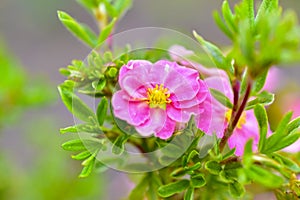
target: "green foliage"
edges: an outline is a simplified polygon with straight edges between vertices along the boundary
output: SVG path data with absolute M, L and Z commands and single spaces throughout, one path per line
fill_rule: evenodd
M 222 52 L 218 47 L 207 41 L 206 41 L 194 31 L 193 33 L 196 38 L 200 43 L 203 47 L 204 49 L 214 62 L 217 67 L 226 71 L 229 73 L 233 73 L 233 69 L 231 64 L 231 60 L 227 59 L 223 54 Z
M 1 76 L 0 83 L 0 128 L 8 125 L 17 119 L 25 108 L 42 105 L 52 102 L 55 98 L 55 91 L 50 88 L 49 89 L 49 85 L 34 77 L 30 77 L 25 71 L 23 67 L 16 58 L 11 55 L 10 54 L 6 46 L 0 41 L 0 72 Z
M 183 191 L 188 188 L 190 184 L 188 180 L 184 179 L 185 180 L 182 180 L 159 187 L 158 192 L 158 194 L 162 197 L 169 197 L 175 194 Z
M 97 37 L 93 31 L 87 26 L 84 24 L 79 23 L 69 15 L 66 13 L 62 11 L 58 11 L 58 17 L 59 19 L 68 30 L 75 36 L 80 39 L 87 44 L 92 48 L 96 47 L 97 43 Z
M 263 90 L 270 66 L 299 60 L 300 30 L 294 13 L 290 12 L 282 13 L 277 0 L 263 0 L 255 10 L 254 0 L 243 0 L 232 9 L 226 0 L 222 4 L 221 14 L 215 12 L 214 17 L 218 26 L 229 38 L 233 45 L 224 51 L 216 45 L 205 40 L 194 31 L 194 36 L 208 55 L 205 59 L 211 58 L 210 66 L 214 66 L 223 71 L 228 75 L 233 91 L 233 101 L 220 91 L 210 88 L 211 95 L 224 106 L 232 110 L 232 118 L 224 132 L 224 136 L 220 139 L 215 136 L 206 156 L 199 144 L 205 134 L 198 129 L 192 117 L 185 127 L 176 129 L 173 136 L 168 140 L 162 140 L 155 137 L 145 138 L 134 137 L 138 133 L 133 126 L 122 120 L 115 117 L 110 101 L 117 88 L 119 69 L 130 60 L 141 59 L 153 62 L 171 57 L 168 53 L 155 50 L 131 51 L 131 48 L 113 50 L 110 36 L 113 32 L 117 22 L 131 4 L 131 0 L 78 0 L 94 17 L 99 27 L 99 35 L 94 34 L 86 25 L 79 23 L 65 12 L 58 12 L 60 21 L 78 38 L 93 48 L 100 45 L 101 51 L 92 51 L 85 61 L 74 60 L 69 67 L 59 70 L 68 79 L 58 87 L 62 100 L 71 113 L 84 123 L 61 129 L 61 133 L 74 133 L 87 134 L 89 138 L 69 140 L 62 145 L 63 149 L 69 151 L 74 151 L 73 159 L 82 161 L 83 169 L 78 177 L 88 177 L 94 169 L 102 171 L 108 168 L 97 160 L 97 156 L 101 156 L 102 151 L 110 151 L 111 155 L 110 162 L 126 163 L 123 169 L 132 171 L 145 172 L 130 194 L 129 199 L 183 199 L 187 200 L 196 199 L 219 199 L 248 198 L 248 184 L 256 184 L 273 191 L 280 190 L 275 195 L 285 198 L 283 190 L 292 190 L 295 194 L 299 193 L 297 182 L 293 178 L 300 170 L 299 161 L 290 155 L 286 156 L 279 151 L 295 142 L 299 137 L 300 118 L 291 121 L 292 113 L 288 113 L 282 120 L 273 134 L 269 134 L 268 116 L 265 107 L 273 103 L 275 95 Z M 258 153 L 253 147 L 257 141 L 252 139 L 247 142 L 242 156 L 235 156 L 235 148 L 229 150 L 226 145 L 234 130 L 238 128 L 234 122 L 238 122 L 241 113 L 253 109 L 259 126 L 259 132 Z M 127 164 L 125 159 L 120 161 L 113 156 L 127 156 L 126 148 L 132 146 L 145 155 L 146 163 L 132 163 Z M 95 99 L 101 98 L 95 112 L 81 99 L 79 93 L 87 95 Z M 152 165 L 165 166 L 150 173 Z M 148 154 L 160 150 L 158 157 Z M 192 62 L 204 61 L 200 59 L 191 58 Z
M 231 102 L 228 97 L 223 94 L 223 93 L 215 89 L 211 88 L 210 87 L 210 91 L 213 97 L 220 102 L 220 103 L 228 108 L 232 109 L 233 107 L 233 106 Z
M 288 112 L 283 118 L 279 124 L 276 130 L 270 137 L 266 139 L 265 144 L 265 145 L 261 147 L 261 152 L 266 154 L 275 152 L 284 148 L 292 144 L 298 140 L 300 136 L 300 134 L 297 130 L 299 127 L 298 119 L 295 120 L 291 122 L 290 121 L 292 114 L 292 112 Z

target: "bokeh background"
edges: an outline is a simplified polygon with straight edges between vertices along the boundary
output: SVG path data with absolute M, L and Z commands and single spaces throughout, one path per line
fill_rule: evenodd
M 22 95 L 35 96 L 33 103 L 21 103 L 13 109 L 3 109 L 0 126 L 0 199 L 102 199 L 117 200 L 126 196 L 131 185 L 125 174 L 111 170 L 103 174 L 96 174 L 86 179 L 78 179 L 77 176 L 80 171 L 80 164 L 71 160 L 69 152 L 64 152 L 60 147 L 61 143 L 70 137 L 59 134 L 59 128 L 73 124 L 73 118 L 61 102 L 55 87 L 63 81 L 64 77 L 59 74 L 58 69 L 66 66 L 74 59 L 83 59 L 89 54 L 90 50 L 68 32 L 60 23 L 56 14 L 57 10 L 66 11 L 80 21 L 88 24 L 96 30 L 96 26 L 91 16 L 73 0 L 66 0 L 62 1 L 56 0 L 49 1 L 45 0 L 0 0 L 0 48 L 3 55 L 0 59 L 0 77 L 6 76 L 3 65 L 10 61 L 9 68 L 14 68 L 10 80 L 20 75 L 24 76 L 24 80 L 21 84 L 26 85 Z M 215 26 L 211 14 L 213 10 L 220 8 L 222 0 L 189 0 L 185 1 L 179 0 L 135 0 L 132 8 L 119 23 L 116 32 L 120 32 L 137 27 L 161 27 L 173 29 L 192 36 L 192 30 L 196 30 L 208 40 L 213 41 L 221 45 L 226 45 L 230 43 Z M 279 81 L 278 87 L 285 84 L 283 80 L 293 82 L 294 90 L 298 91 L 300 71 L 298 67 L 290 67 L 280 72 L 282 77 Z M 300 0 L 282 0 L 281 4 L 284 9 L 294 9 L 300 15 Z M 4 91 L 10 90 L 17 82 L 11 81 L 9 85 L 0 82 L 0 104 L 6 93 Z M 21 99 L 27 98 L 20 95 L 18 91 L 23 89 L 17 88 L 16 96 Z M 0 107 L 7 108 L 7 101 L 3 103 Z M 229 0 L 232 4 L 238 2 Z

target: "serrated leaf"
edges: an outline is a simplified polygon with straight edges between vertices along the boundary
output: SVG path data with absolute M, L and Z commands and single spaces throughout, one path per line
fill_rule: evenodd
M 222 168 L 220 164 L 216 161 L 208 161 L 207 163 L 206 161 L 205 168 L 212 174 L 213 174 L 217 175 L 221 172 Z
M 203 38 L 194 31 L 193 33 L 195 38 L 197 39 L 202 46 L 206 52 L 210 57 L 218 68 L 221 69 L 222 69 L 228 72 L 233 73 L 233 69 L 231 63 L 232 62 L 229 62 L 223 54 L 221 50 L 216 46 L 209 42 L 204 40 Z
M 186 191 L 184 195 L 184 200 L 194 200 L 194 188 L 193 187 L 189 187 Z
M 96 119 L 96 117 L 94 113 L 79 97 L 74 94 L 72 90 L 71 90 L 63 84 L 58 87 L 58 88 L 61 98 L 63 102 L 70 112 L 79 119 L 83 121 L 90 122 L 90 117 Z
M 257 97 L 253 100 L 249 101 L 247 104 L 246 110 L 247 110 L 251 109 L 255 107 L 255 105 L 260 104 L 265 105 L 263 106 L 267 106 L 273 103 L 275 98 L 274 99 L 275 95 L 266 91 L 262 91 L 261 93 L 257 95 Z
M 262 105 L 258 104 L 257 104 L 254 109 L 254 111 L 259 127 L 259 132 L 260 134 L 258 148 L 260 152 L 264 147 L 266 142 L 268 129 L 268 119 L 267 114 L 265 109 Z
M 190 184 L 188 180 L 184 179 L 185 180 L 182 180 L 165 185 L 159 187 L 158 192 L 159 195 L 164 198 L 169 197 L 177 193 L 179 193 L 183 191 L 188 188 Z
M 58 17 L 59 19 L 68 30 L 75 36 L 80 39 L 88 45 L 93 48 L 96 46 L 97 37 L 96 36 L 92 31 L 90 28 L 83 24 L 79 23 L 67 13 L 62 11 L 58 11 Z
M 192 176 L 191 179 L 191 186 L 195 188 L 199 188 L 204 186 L 206 183 L 206 181 L 203 175 L 199 174 Z
M 210 87 L 210 91 L 214 98 L 223 105 L 227 107 L 228 108 L 232 109 L 233 107 L 232 103 L 231 102 L 227 96 L 226 96 L 221 92 L 215 89 L 211 88 Z
M 99 125 L 102 126 L 105 120 L 107 113 L 108 105 L 108 101 L 106 97 L 103 97 L 98 105 L 96 115 L 97 113 L 97 117 Z
M 230 193 L 233 197 L 238 198 L 242 197 L 245 193 L 245 189 L 239 182 L 235 181 L 231 183 L 229 183 L 229 189 Z

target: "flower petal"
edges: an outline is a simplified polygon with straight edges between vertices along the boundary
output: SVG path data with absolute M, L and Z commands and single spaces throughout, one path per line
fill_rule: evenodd
M 114 95 L 112 99 L 112 105 L 114 109 L 114 114 L 116 117 L 126 121 L 128 123 L 135 126 L 144 123 L 150 116 L 150 110 L 148 104 L 144 102 L 134 102 L 129 100 L 129 96 L 123 91 L 117 91 Z
M 165 125 L 167 116 L 165 110 L 158 108 L 152 108 L 154 109 L 150 109 L 150 115 L 149 120 L 148 120 L 144 123 L 137 126 L 136 127 L 137 132 L 138 132 L 143 136 L 149 136 L 155 133 L 157 132 L 155 131 L 162 129 L 163 126 Z
M 171 119 L 167 117 L 166 121 L 163 127 L 155 133 L 155 136 L 160 138 L 163 139 L 167 139 L 171 137 L 175 129 L 176 123 L 176 122 Z

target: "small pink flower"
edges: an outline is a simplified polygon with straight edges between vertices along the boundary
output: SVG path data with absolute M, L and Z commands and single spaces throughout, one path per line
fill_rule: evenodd
M 205 112 L 208 116 L 210 111 L 210 96 L 206 85 L 203 81 L 199 79 L 199 73 L 195 70 L 181 66 L 176 63 L 162 60 L 153 64 L 144 60 L 132 60 L 122 67 L 119 74 L 119 84 L 121 89 L 114 94 L 112 98 L 112 105 L 114 109 L 114 115 L 118 118 L 125 120 L 128 124 L 133 125 L 142 136 L 149 136 L 153 134 L 162 139 L 169 139 L 175 130 L 176 124 L 187 123 L 192 115 L 198 115 Z
M 252 138 L 253 140 L 253 151 L 257 151 L 257 146 L 259 139 L 259 127 L 256 120 L 253 110 L 249 110 L 243 112 L 235 129 L 232 135 L 228 141 L 228 145 L 230 149 L 236 148 L 235 155 L 239 156 L 243 155 L 245 145 L 248 140 Z M 227 108 L 215 99 L 213 97 L 212 102 L 212 118 L 213 120 L 207 134 L 211 135 L 215 133 L 218 138 L 223 138 L 225 128 L 226 128 L 230 119 L 232 110 Z M 205 79 L 205 81 L 209 88 L 215 89 L 225 94 L 233 103 L 233 93 L 228 78 L 222 77 L 213 76 Z M 200 119 L 196 116 L 196 120 L 199 127 L 204 126 Z M 201 115 L 198 116 L 201 117 Z

